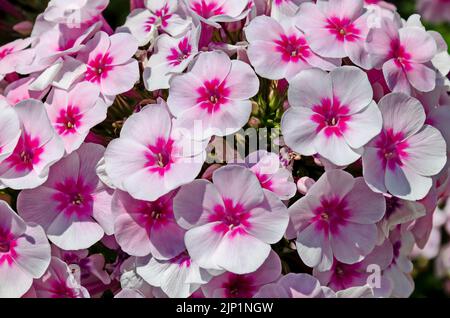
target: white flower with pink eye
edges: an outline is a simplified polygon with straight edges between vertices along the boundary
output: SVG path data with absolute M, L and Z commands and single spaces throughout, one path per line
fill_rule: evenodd
M 115 219 L 114 232 L 115 237 L 122 250 L 131 255 L 136 256 L 146 256 L 150 254 L 157 259 L 167 260 L 175 257 L 185 250 L 184 239 L 185 230 L 176 223 L 173 212 L 173 201 L 176 191 L 172 191 L 152 202 L 136 200 L 127 193 L 116 189 L 113 197 L 112 206 L 112 211 Z
M 367 76 L 362 70 L 352 66 L 343 66 L 328 73 L 318 69 L 305 70 L 296 76 L 292 81 L 288 91 L 288 98 L 291 108 L 286 111 L 281 121 L 281 128 L 286 144 L 292 149 L 300 154 L 309 156 L 317 153 L 334 164 L 340 166 L 351 164 L 361 157 L 362 147 L 380 132 L 382 124 L 381 114 L 376 104 L 373 100 L 373 92 Z
M 249 11 L 251 2 L 247 0 L 184 0 L 185 3 L 195 17 L 197 17 L 200 21 L 212 26 L 219 28 L 220 26 L 219 22 L 233 22 L 241 20 L 245 18 Z
M 418 100 L 401 93 L 391 93 L 380 100 L 379 104 L 383 119 L 383 131 L 365 147 L 363 157 L 363 175 L 367 183 L 374 191 L 391 194 L 397 197 L 408 200 L 418 200 L 424 198 L 432 187 L 432 177 L 440 172 L 446 163 L 446 144 L 440 132 L 435 128 L 425 124 L 426 116 L 422 105 Z
M 104 154 L 104 147 L 96 144 L 84 144 L 79 149 L 63 159 L 51 168 L 48 180 L 41 186 L 35 189 L 22 191 L 18 196 L 17 204 L 20 215 L 29 222 L 37 223 L 45 229 L 47 236 L 52 243 L 65 250 L 76 250 L 88 248 L 100 240 L 106 234 L 113 235 L 113 221 L 111 211 L 112 192 L 100 181 L 95 172 L 96 164 Z
M 279 256 L 272 250 L 263 264 L 254 272 L 248 274 L 238 275 L 233 273 L 227 272 L 211 279 L 209 282 L 201 287 L 206 299 L 207 298 L 252 298 L 264 285 L 275 282 L 277 280 L 281 277 L 281 262 Z
M 0 200 L 0 298 L 15 298 L 20 297 L 28 291 L 32 284 L 33 280 L 41 277 L 45 272 L 50 262 L 50 245 L 42 228 L 37 225 L 26 224 L 21 217 L 14 212 L 5 201 Z
M 198 53 L 198 44 L 200 33 L 200 27 L 197 27 L 190 30 L 184 34 L 177 37 L 172 37 L 166 34 L 159 36 L 156 40 L 154 46 L 154 52 L 145 66 L 143 76 L 146 89 L 150 91 L 153 91 L 161 89 L 167 89 L 170 87 L 169 82 L 173 75 L 182 73 L 188 66 Z
M 285 233 L 289 219 L 286 207 L 272 192 L 262 189 L 256 176 L 249 169 L 234 165 L 223 167 L 215 171 L 212 178 L 214 183 L 204 180 L 196 180 L 180 189 L 174 200 L 174 214 L 179 225 L 188 230 L 185 236 L 185 243 L 191 257 L 203 268 L 217 270 L 225 270 L 237 274 L 244 274 L 253 272 L 265 262 L 271 250 L 270 245 L 279 241 Z
M 40 101 L 29 99 L 18 103 L 14 108 L 19 118 L 21 127 L 21 134 L 17 144 L 12 153 L 9 157 L 0 162 L 0 184 L 15 189 L 29 189 L 39 186 L 47 180 L 50 167 L 64 156 L 64 146 L 62 141 L 53 128 L 48 117 L 44 106 Z
M 19 118 L 14 110 L 4 99 L 0 97 L 0 163 L 10 156 L 13 152 L 21 135 L 21 128 Z M 0 184 L 1 187 L 1 181 Z
M 109 36 L 104 32 L 100 30 L 94 38 L 87 43 L 83 50 L 77 55 L 77 59 L 85 63 L 88 68 L 84 76 L 84 80 L 98 86 L 102 94 L 108 96 L 115 96 L 126 92 L 132 89 L 134 85 L 139 79 L 139 68 L 137 60 L 132 58 L 138 49 L 138 45 L 134 37 L 126 33 L 119 33 Z
M 54 89 L 50 94 L 46 102 L 46 110 L 54 128 L 64 142 L 65 150 L 68 155 L 80 147 L 88 134 L 91 128 L 100 123 L 106 118 L 107 107 L 99 96 L 99 89 L 96 85 L 86 82 L 81 82 L 73 87 L 68 91 L 58 89 Z
M 296 246 L 301 259 L 307 266 L 316 267 L 321 271 L 329 270 L 332 266 L 334 258 L 345 264 L 353 264 L 359 262 L 374 249 L 377 239 L 377 228 L 376 223 L 381 220 L 385 212 L 386 204 L 383 195 L 375 193 L 368 188 L 362 177 L 356 178 L 343 170 L 331 170 L 326 172 L 320 178 L 310 189 L 306 195 L 292 205 L 289 209 L 290 216 L 297 234 Z
M 309 69 L 314 67 L 329 71 L 341 64 L 339 59 L 332 60 L 323 58 L 314 53 L 310 48 L 303 32 L 294 26 L 294 17 L 285 17 L 279 22 L 272 18 L 265 16 L 259 16 L 252 20 L 245 30 L 246 37 L 249 43 L 248 52 L 249 59 L 258 74 L 266 78 L 275 80 L 284 79 L 290 80 L 302 70 Z
M 249 168 L 257 177 L 262 188 L 270 191 L 277 195 L 282 200 L 288 200 L 294 196 L 297 191 L 297 187 L 293 180 L 292 173 L 286 168 L 282 166 L 278 155 L 274 153 L 263 150 L 260 150 L 252 153 L 244 159 L 243 165 Z
M 434 89 L 436 84 L 436 72 L 430 63 L 437 53 L 437 47 L 435 39 L 423 29 L 419 27 L 409 26 L 399 28 L 399 24 L 384 17 L 381 24 L 381 28 L 375 28 L 371 30 L 367 37 L 367 49 L 370 54 L 372 61 L 374 67 L 383 71 L 384 77 L 390 90 L 394 92 L 401 92 L 410 95 L 413 89 L 424 92 L 428 92 Z
M 174 76 L 170 82 L 168 102 L 169 109 L 176 118 L 179 126 L 193 132 L 193 138 L 201 140 L 207 139 L 214 135 L 223 136 L 236 132 L 248 122 L 251 112 L 252 105 L 249 99 L 258 93 L 259 86 L 259 80 L 251 67 L 242 61 L 232 60 L 223 52 L 215 51 L 200 54 L 191 70 L 185 74 Z
M 106 172 L 113 184 L 119 189 L 127 192 L 136 199 L 148 201 L 153 201 L 184 184 L 188 183 L 195 179 L 199 173 L 206 158 L 205 149 L 207 143 L 194 141 L 173 123 L 171 116 L 164 101 L 159 99 L 159 104 L 148 105 L 139 112 L 134 114 L 127 119 L 120 133 L 120 138 L 114 140 L 109 144 L 105 153 L 105 164 Z
M 34 51 L 31 49 L 26 49 L 31 43 L 33 39 L 29 38 L 27 39 L 19 39 L 1 46 L 0 47 L 0 80 L 2 80 L 5 75 L 15 72 L 17 68 L 29 64 L 33 61 L 34 57 Z
M 160 287 L 165 294 L 172 298 L 186 298 L 188 297 L 211 279 L 212 275 L 206 270 L 200 267 L 198 263 L 190 257 L 186 249 L 177 256 L 168 260 L 158 260 L 151 256 L 136 259 L 136 272 L 149 284 L 156 287 Z
M 177 36 L 186 31 L 191 24 L 190 18 L 183 18 L 179 13 L 179 9 L 178 0 L 161 0 L 157 1 L 151 0 L 146 0 L 145 3 L 146 9 L 137 9 L 131 12 L 127 19 L 123 29 L 124 30 L 128 31 L 138 40 L 139 46 L 144 46 L 150 42 L 161 32 L 167 33 L 172 36 Z
M 296 16 L 297 20 L 296 24 L 306 35 L 306 39 L 313 51 L 321 56 L 331 58 L 340 58 L 349 57 L 351 61 L 357 65 L 366 69 L 370 69 L 372 65 L 369 55 L 365 49 L 365 42 L 369 29 L 367 21 L 368 15 L 364 9 L 364 0 L 335 0 L 323 1 L 321 0 L 316 3 L 307 2 L 300 5 L 300 10 Z
M 88 290 L 79 284 L 81 283 L 76 278 L 67 264 L 58 258 L 53 256 L 51 259 L 50 265 L 46 273 L 39 279 L 34 281 L 32 289 L 37 298 L 90 298 Z

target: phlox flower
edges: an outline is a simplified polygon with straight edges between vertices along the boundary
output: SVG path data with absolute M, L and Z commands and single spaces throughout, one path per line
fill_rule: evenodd
M 237 274 L 244 274 L 253 272 L 261 266 L 267 258 L 271 250 L 270 245 L 279 241 L 285 232 L 288 222 L 287 210 L 283 203 L 271 192 L 262 188 L 256 176 L 249 169 L 239 166 L 232 165 L 220 168 L 213 173 L 213 183 L 206 180 L 196 180 L 180 189 L 174 200 L 174 214 L 179 225 L 186 229 L 185 242 L 190 255 L 201 267 L 216 270 L 225 270 Z
M 156 287 L 160 287 L 165 294 L 172 298 L 187 298 L 194 292 L 200 288 L 200 286 L 208 282 L 212 276 L 208 271 L 200 267 L 198 263 L 190 257 L 189 253 L 185 250 L 175 257 L 168 260 L 158 260 L 151 256 L 136 259 L 136 272 L 149 284 Z
M 54 245 L 52 245 L 52 255 L 62 260 L 68 265 L 76 279 L 79 279 L 80 283 L 89 291 L 91 295 L 102 293 L 107 285 L 111 284 L 111 278 L 104 268 L 105 266 L 105 259 L 102 253 L 98 253 L 89 255 L 89 251 L 86 249 L 75 251 L 67 251 L 60 249 Z
M 259 16 L 252 20 L 245 30 L 246 37 L 249 43 L 248 52 L 249 59 L 258 74 L 269 79 L 277 80 L 286 78 L 289 81 L 302 70 L 308 69 L 316 67 L 328 71 L 336 68 L 336 65 L 340 65 L 340 60 L 325 59 L 317 55 L 311 50 L 303 32 L 294 26 L 294 17 L 284 17 L 281 23 L 274 19 L 266 16 Z
M 171 116 L 164 101 L 159 99 L 158 104 L 148 105 L 139 112 L 134 114 L 127 119 L 120 133 L 120 138 L 114 140 L 109 144 L 105 153 L 105 167 L 107 175 L 115 186 L 119 189 L 127 192 L 136 199 L 148 201 L 153 201 L 182 185 L 191 182 L 199 174 L 206 157 L 205 153 L 206 143 L 192 141 L 189 134 L 183 133 L 177 126 L 173 125 Z
M 30 99 L 21 102 L 14 107 L 20 121 L 21 133 L 20 137 L 11 155 L 0 163 L 0 184 L 15 189 L 28 189 L 36 187 L 45 182 L 48 176 L 49 167 L 61 159 L 64 153 L 64 147 L 62 141 L 53 129 L 49 120 L 44 105 L 39 101 Z
M 0 98 L 0 163 L 10 156 L 13 152 L 21 135 L 21 128 L 19 118 L 14 109 L 9 105 L 5 99 Z
M 313 51 L 321 56 L 331 58 L 340 58 L 349 57 L 353 63 L 366 69 L 370 69 L 372 65 L 369 55 L 365 49 L 365 42 L 369 29 L 367 20 L 369 16 L 364 9 L 364 0 L 334 0 L 324 1 L 320 0 L 315 3 L 307 2 L 300 5 L 300 9 L 297 15 L 297 20 L 296 24 L 306 35 L 306 40 Z
M 85 63 L 87 68 L 84 77 L 84 81 L 90 82 L 98 86 L 102 95 L 113 96 L 129 91 L 139 79 L 139 68 L 137 60 L 132 58 L 138 48 L 138 44 L 132 35 L 125 33 L 117 33 L 109 37 L 105 32 L 101 31 L 96 34 L 94 38 L 87 43 L 77 56 L 77 59 Z
M 185 32 L 191 23 L 190 19 L 182 17 L 179 13 L 179 7 L 178 0 L 161 0 L 157 1 L 151 0 L 145 0 L 145 9 L 137 9 L 131 12 L 131 13 L 127 18 L 124 28 L 132 34 L 137 39 L 139 46 L 143 46 L 151 42 L 157 35 L 160 32 L 168 33 L 172 36 L 177 36 Z
M 185 3 L 191 14 L 202 22 L 220 29 L 220 22 L 230 22 L 239 21 L 246 17 L 249 11 L 251 1 L 247 0 L 184 0 Z
M 39 279 L 34 281 L 32 289 L 37 298 L 90 298 L 88 290 L 79 284 L 81 283 L 76 279 L 68 265 L 64 262 L 56 257 L 52 257 L 51 260 L 50 265 L 46 273 Z
M 389 241 L 385 241 L 380 246 L 376 246 L 373 251 L 360 262 L 353 264 L 347 264 L 334 260 L 333 264 L 330 270 L 324 271 L 319 271 L 315 268 L 312 274 L 319 280 L 321 284 L 330 288 L 334 291 L 339 291 L 358 286 L 363 286 L 367 285 L 371 286 L 374 293 L 377 297 L 389 297 L 392 290 L 392 286 L 391 281 L 382 275 L 382 271 L 391 265 L 393 257 L 393 249 L 392 245 Z M 374 274 L 381 275 L 375 279 L 371 279 Z
M 41 277 L 45 272 L 50 263 L 50 245 L 47 240 L 43 230 L 39 225 L 25 223 L 22 218 L 13 211 L 5 201 L 0 200 L 0 298 L 15 298 L 20 297 L 28 291 L 32 284 L 33 280 Z
M 99 88 L 94 84 L 87 82 L 81 82 L 72 87 L 69 91 L 58 89 L 53 89 L 47 98 L 45 106 L 52 125 L 63 141 L 66 152 L 68 155 L 79 148 L 87 136 L 91 128 L 100 123 L 106 118 L 107 107 L 99 96 Z
M 381 28 L 372 28 L 367 37 L 367 49 L 370 54 L 373 66 L 378 69 L 382 69 L 387 84 L 391 91 L 411 94 L 412 88 L 420 91 L 427 92 L 433 90 L 435 86 L 436 72 L 429 62 L 433 59 L 437 52 L 436 42 L 431 35 L 419 27 L 405 27 L 399 28 L 399 24 L 385 17 L 381 23 Z
M 271 251 L 268 257 L 262 265 L 254 272 L 248 274 L 240 275 L 227 272 L 213 278 L 206 284 L 201 287 L 206 298 L 251 298 L 259 291 L 262 286 L 276 281 L 281 275 L 281 262 L 279 256 L 273 251 Z
M 311 155 L 318 154 L 338 166 L 343 166 L 355 162 L 361 155 L 361 148 L 380 132 L 382 124 L 381 114 L 376 104 L 373 100 L 373 92 L 366 74 L 358 68 L 351 66 L 345 66 L 333 70 L 329 74 L 324 71 L 317 69 L 306 70 L 297 75 L 292 81 L 288 91 L 288 98 L 291 108 L 286 111 L 281 121 L 281 128 L 286 144 L 295 151 L 303 155 Z
M 397 197 L 408 200 L 419 200 L 426 196 L 432 185 L 432 177 L 440 172 L 446 163 L 446 144 L 440 132 L 435 128 L 425 124 L 425 113 L 423 107 L 418 100 L 401 93 L 391 93 L 380 100 L 379 105 L 383 118 L 383 131 L 365 147 L 363 157 L 363 175 L 367 183 L 374 191 L 391 194 Z
M 324 173 L 320 178 L 309 190 L 306 195 L 292 205 L 288 210 L 295 229 L 298 233 L 296 243 L 298 252 L 302 260 L 307 266 L 314 267 L 321 271 L 329 270 L 332 266 L 333 257 L 342 263 L 349 264 L 354 264 L 360 261 L 373 250 L 377 241 L 377 230 L 376 223 L 381 220 L 385 212 L 386 206 L 384 197 L 371 191 L 361 177 L 357 178 L 342 170 L 331 170 Z
M 413 265 L 409 257 L 414 245 L 414 239 L 411 232 L 399 226 L 391 232 L 389 240 L 393 248 L 393 259 L 387 268 L 383 271 L 383 275 L 391 281 L 392 289 L 392 293 L 390 297 L 394 297 L 405 298 L 410 296 L 414 289 L 414 282 L 411 276 L 411 273 L 413 269 Z
M 433 23 L 448 22 L 450 21 L 450 2 L 447 0 L 418 0 L 416 3 L 418 12 L 423 16 L 425 20 Z
M 78 150 L 61 160 L 50 169 L 49 178 L 43 185 L 34 189 L 23 191 L 18 195 L 17 204 L 19 213 L 25 220 L 39 224 L 45 229 L 47 236 L 52 243 L 64 250 L 76 250 L 88 248 L 101 239 L 105 232 L 109 235 L 113 234 L 113 222 L 110 210 L 112 193 L 99 179 L 95 173 L 95 166 L 104 153 L 104 147 L 96 144 L 83 144 Z
M 286 168 L 282 166 L 278 155 L 274 153 L 261 150 L 252 153 L 244 159 L 243 165 L 249 168 L 257 177 L 260 183 L 261 187 L 274 193 L 282 200 L 287 200 L 293 197 L 297 191 L 297 187 L 293 180 L 292 173 Z
M 215 51 L 200 54 L 191 70 L 185 74 L 174 76 L 170 82 L 168 105 L 172 113 L 178 120 L 178 124 L 182 127 L 193 131 L 195 139 L 207 139 L 213 135 L 224 136 L 236 132 L 246 124 L 250 116 L 252 107 L 249 99 L 258 93 L 259 86 L 259 80 L 250 66 L 242 61 L 232 60 L 223 52 Z
M 174 74 L 178 74 L 183 72 L 198 53 L 198 46 L 200 27 L 189 30 L 184 34 L 177 37 L 172 37 L 166 34 L 163 34 L 156 39 L 154 46 L 154 51 L 144 69 L 143 78 L 147 90 L 152 91 L 160 89 L 165 89 L 170 88 L 169 81 Z
M 5 75 L 15 72 L 18 66 L 26 65 L 31 63 L 34 57 L 34 51 L 30 49 L 26 49 L 32 42 L 31 38 L 26 39 L 19 39 L 1 46 L 0 47 L 0 80 L 2 80 Z
M 136 200 L 127 193 L 119 190 L 114 193 L 112 205 L 112 210 L 115 220 L 115 236 L 118 243 L 124 251 L 130 255 L 137 256 L 146 256 L 149 254 L 158 259 L 170 259 L 178 255 L 185 250 L 184 241 L 185 230 L 180 227 L 175 221 L 173 213 L 173 198 L 176 192 L 172 191 L 152 202 Z

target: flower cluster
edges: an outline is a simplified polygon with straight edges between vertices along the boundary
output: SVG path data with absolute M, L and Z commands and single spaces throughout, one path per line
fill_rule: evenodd
M 29 36 L 0 46 L 0 292 L 0 297 L 32 297 L 75 298 L 100 297 L 107 291 L 117 297 L 288 297 L 409 297 L 414 290 L 412 255 L 437 255 L 436 237 L 450 192 L 450 172 L 446 157 L 450 150 L 449 53 L 441 34 L 425 29 L 418 14 L 402 20 L 394 5 L 374 0 L 187 0 L 131 1 L 131 11 L 122 25 L 111 27 L 103 16 L 109 0 L 51 1 L 29 31 Z M 438 275 L 450 275 L 450 249 L 447 245 L 439 257 Z M 429 1 L 419 1 L 423 15 L 448 20 L 445 8 L 438 17 Z M 442 7 L 449 1 L 438 1 Z

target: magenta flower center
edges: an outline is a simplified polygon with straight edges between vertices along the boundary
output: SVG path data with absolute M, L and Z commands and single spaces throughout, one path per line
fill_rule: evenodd
M 25 132 L 21 137 L 12 155 L 5 160 L 9 163 L 10 167 L 13 167 L 17 171 L 28 171 L 32 170 L 34 165 L 40 162 L 40 157 L 44 151 L 44 148 L 40 146 L 40 142 L 39 137 L 33 138 Z
M 190 57 L 192 51 L 192 47 L 189 42 L 189 39 L 185 36 L 178 44 L 177 48 L 171 48 L 169 57 L 168 55 L 167 57 L 167 61 L 168 60 L 171 66 L 176 66 L 180 65 L 183 61 Z
M 330 284 L 334 289 L 339 290 L 345 289 L 353 286 L 354 281 L 364 274 L 360 272 L 358 263 L 354 264 L 345 264 L 338 262 L 337 263 L 334 268 L 333 274 L 330 280 Z
M 225 13 L 223 8 L 217 2 L 208 0 L 201 0 L 191 4 L 191 9 L 195 12 L 200 16 L 206 19 L 207 19 L 213 16 L 221 15 Z
M 213 113 L 219 110 L 222 105 L 226 104 L 227 101 L 230 94 L 230 89 L 226 87 L 226 82 L 224 79 L 221 83 L 219 79 L 212 79 L 214 80 L 204 82 L 203 86 L 197 89 L 197 92 L 199 96 L 197 99 L 197 103 L 199 103 L 202 109 L 208 110 L 208 113 Z
M 317 124 L 316 132 L 318 133 L 324 130 L 325 135 L 329 137 L 333 135 L 340 136 L 347 130 L 347 122 L 352 118 L 349 114 L 350 109 L 346 106 L 341 104 L 338 98 L 334 97 L 332 102 L 329 98 L 322 99 L 321 104 L 313 106 L 312 109 L 315 114 L 311 115 L 311 120 Z
M 383 130 L 379 136 L 376 142 L 376 146 L 378 149 L 378 155 L 384 166 L 394 171 L 397 166 L 403 166 L 403 162 L 408 156 L 407 149 L 409 145 L 404 136 L 403 132 L 394 133 L 392 129 Z
M 56 129 L 60 135 L 72 134 L 76 132 L 78 127 L 81 125 L 81 120 L 83 116 L 80 112 L 79 108 L 75 106 L 68 106 L 67 109 L 61 109 L 59 115 L 56 120 Z
M 100 83 L 102 78 L 106 78 L 108 74 L 113 68 L 112 64 L 114 59 L 107 53 L 105 54 L 99 54 L 92 60 L 88 62 L 87 69 L 85 77 L 86 81 L 94 83 Z
M 157 140 L 155 145 L 148 145 L 148 151 L 144 154 L 147 160 L 146 167 L 148 167 L 149 171 L 153 173 L 158 173 L 162 176 L 169 170 L 174 162 L 172 155 L 176 149 L 175 150 L 174 144 L 174 140 L 170 139 L 166 141 L 163 137 L 159 137 Z
M 145 202 L 141 208 L 139 212 L 140 217 L 140 221 L 145 227 L 149 232 L 153 229 L 158 229 L 162 227 L 174 219 L 172 205 L 168 202 L 160 199 L 154 202 Z
M 327 20 L 327 25 L 325 26 L 331 34 L 335 35 L 336 39 L 340 41 L 348 41 L 352 42 L 358 40 L 360 37 L 360 30 L 357 28 L 355 26 L 351 20 L 347 18 L 332 17 Z
M 58 202 L 57 209 L 65 214 L 69 217 L 75 214 L 79 217 L 84 217 L 92 215 L 93 207 L 93 201 L 94 199 L 92 193 L 93 190 L 91 186 L 86 185 L 81 177 L 77 181 L 71 178 L 66 179 L 62 182 L 57 184 L 55 188 L 59 192 L 53 195 L 53 199 Z
M 405 50 L 407 49 L 402 45 L 398 39 L 391 41 L 391 46 L 389 56 L 390 58 L 394 59 L 396 66 L 403 69 L 406 71 L 408 71 L 412 70 L 411 58 L 412 58 L 411 54 Z
M 227 298 L 252 298 L 255 292 L 255 288 L 256 287 L 252 286 L 253 280 L 252 278 L 246 275 L 242 275 L 230 274 L 228 280 L 222 284 L 222 288 L 226 289 L 226 294 Z
M 276 51 L 282 54 L 282 60 L 285 62 L 291 62 L 296 63 L 300 60 L 305 61 L 311 54 L 309 47 L 306 42 L 305 38 L 294 35 L 289 36 L 282 34 L 280 40 L 275 40 L 276 46 Z
M 9 232 L 9 230 L 4 230 L 0 228 L 0 266 L 6 262 L 10 266 L 13 262 L 14 258 L 16 258 L 17 254 L 15 250 L 17 243 L 12 233 Z
M 337 197 L 332 198 L 328 198 L 322 197 L 320 201 L 320 206 L 316 208 L 313 212 L 316 216 L 310 220 L 312 221 L 310 222 L 315 223 L 317 231 L 323 231 L 326 233 L 338 234 L 340 230 L 340 227 L 346 224 L 345 220 L 349 217 L 350 213 L 346 201 Z
M 168 21 L 172 16 L 173 15 L 169 13 L 169 8 L 167 4 L 162 8 L 160 9 L 155 11 L 153 16 L 148 19 L 144 25 L 145 29 L 146 32 L 150 32 L 153 26 L 161 27 L 166 28 L 168 25 Z
M 239 234 L 244 234 L 244 229 L 250 227 L 249 219 L 251 215 L 240 203 L 234 203 L 232 199 L 227 199 L 223 199 L 224 205 L 216 205 L 213 210 L 215 210 L 213 214 L 209 216 L 208 220 L 211 222 L 221 222 L 213 229 L 217 232 L 227 233 L 228 231 L 232 231 L 232 235 Z

